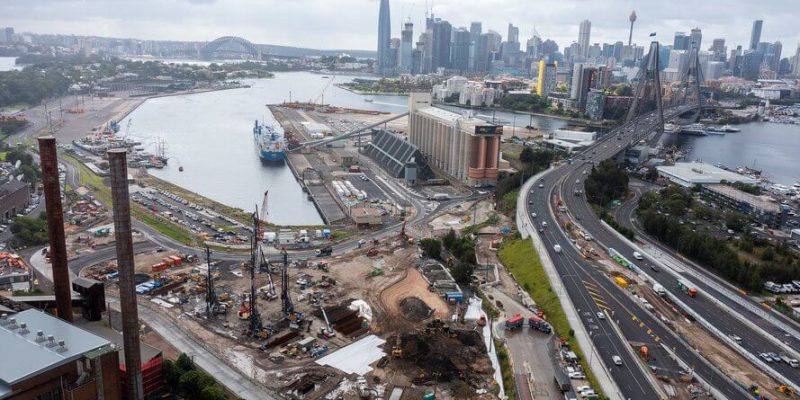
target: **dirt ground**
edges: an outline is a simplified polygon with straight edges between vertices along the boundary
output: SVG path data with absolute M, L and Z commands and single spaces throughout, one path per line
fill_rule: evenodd
M 433 310 L 433 314 L 435 318 L 445 319 L 449 317 L 449 308 L 442 298 L 433 292 L 428 290 L 428 284 L 416 268 L 409 268 L 406 273 L 405 277 L 396 283 L 388 287 L 381 292 L 379 298 L 380 304 L 385 314 L 385 318 L 379 319 L 378 324 L 372 327 L 378 330 L 387 331 L 396 328 L 403 328 L 411 323 L 404 321 L 403 314 L 400 304 L 403 299 L 410 297 L 417 297 Z
M 435 235 L 444 234 L 452 229 L 458 232 L 467 227 L 473 225 L 473 218 L 476 224 L 484 221 L 495 212 L 492 202 L 488 200 L 481 201 L 465 202 L 450 209 L 445 213 L 432 220 L 429 224 Z
M 748 361 L 697 324 L 691 323 L 670 303 L 665 301 L 649 288 L 639 288 L 638 293 L 648 300 L 654 307 L 657 314 L 668 319 L 672 327 L 681 335 L 701 354 L 726 374 L 734 379 L 747 385 L 754 384 L 761 388 L 761 393 L 769 398 L 779 398 L 783 397 L 775 390 L 779 384 Z

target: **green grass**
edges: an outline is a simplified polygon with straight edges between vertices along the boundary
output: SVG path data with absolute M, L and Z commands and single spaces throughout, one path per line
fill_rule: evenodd
M 155 229 L 162 234 L 177 241 L 187 245 L 192 245 L 196 244 L 196 237 L 189 231 L 159 216 L 151 214 L 149 211 L 143 210 L 138 206 L 131 206 L 131 215 L 141 222 Z
M 504 242 L 498 254 L 501 261 L 515 279 L 526 291 L 536 303 L 537 307 L 542 310 L 557 335 L 566 338 L 571 348 L 579 358 L 587 377 L 587 379 L 602 397 L 601 389 L 586 360 L 570 326 L 563 308 L 551 284 L 538 256 L 529 240 L 518 239 Z
M 168 237 L 187 245 L 191 245 L 196 244 L 196 237 L 189 231 L 178 225 L 159 216 L 154 215 L 142 207 L 136 204 L 131 204 L 131 216 Z M 88 188 L 96 199 L 108 207 L 112 206 L 112 199 L 110 186 L 106 183 L 102 177 L 95 174 L 79 160 L 75 157 L 64 154 L 60 154 L 60 159 L 71 164 L 77 169 L 78 177 L 78 183 L 82 186 Z
M 5 161 L 8 152 L 0 152 L 0 161 Z M 5 138 L 0 138 L 0 140 L 3 140 Z
M 495 347 L 502 375 L 503 385 L 505 391 L 506 399 L 511 400 L 515 400 L 517 396 L 513 369 L 510 363 L 510 359 L 507 348 L 504 345 L 500 340 L 495 339 Z

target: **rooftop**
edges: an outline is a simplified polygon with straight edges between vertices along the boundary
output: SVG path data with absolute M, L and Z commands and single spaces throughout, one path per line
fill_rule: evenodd
M 24 187 L 27 187 L 27 183 L 19 181 L 13 178 L 11 181 L 4 183 L 0 186 L 0 198 L 4 197 L 17 191 Z
M 453 112 L 436 107 L 431 106 L 420 109 L 419 112 L 427 114 L 427 115 L 441 120 L 447 123 L 454 123 L 457 121 L 464 126 L 473 125 L 471 126 L 480 125 L 492 125 L 492 124 L 483 120 L 473 117 L 467 117 L 461 114 Z
M 671 166 L 658 166 L 657 170 L 661 173 L 684 182 L 686 184 L 692 185 L 697 184 L 717 184 L 724 180 L 730 182 L 740 182 L 750 184 L 757 184 L 756 180 L 747 176 L 736 173 L 737 172 L 728 171 L 712 165 L 700 162 L 687 162 L 685 163 L 677 163 Z
M 755 208 L 764 211 L 775 212 L 779 212 L 779 205 L 771 200 L 769 196 L 759 196 L 748 193 L 727 185 L 708 185 L 706 188 L 711 191 L 721 194 L 736 201 L 748 203 Z
M 37 310 L 30 309 L 8 317 L 0 323 L 0 346 L 3 350 L 3 358 L 14 362 L 0 362 L 0 398 L 4 394 L 4 390 L 16 383 L 47 370 L 52 369 L 80 358 L 87 353 L 111 345 L 111 342 L 50 315 Z M 39 331 L 43 332 L 44 341 L 37 342 L 37 335 Z M 49 343 L 47 336 L 54 337 L 54 343 Z M 23 322 L 27 325 L 24 331 L 19 327 Z M 16 318 L 15 325 L 10 324 L 11 318 Z M 64 341 L 64 346 L 57 345 L 59 341 Z

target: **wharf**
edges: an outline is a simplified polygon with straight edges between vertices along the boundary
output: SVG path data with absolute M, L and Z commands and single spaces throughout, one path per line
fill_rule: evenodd
M 318 171 L 325 170 L 319 166 L 315 166 L 309 158 L 304 154 L 297 152 L 287 153 L 286 162 L 295 177 L 316 207 L 325 223 L 330 225 L 345 220 L 347 216 L 334 197 L 333 193 L 329 189 L 323 182 L 308 185 L 302 178 L 303 172 L 307 169 L 314 169 Z M 291 119 L 280 110 L 274 107 L 270 107 L 272 114 L 285 131 L 291 131 L 298 137 L 303 137 L 302 128 L 298 122 Z

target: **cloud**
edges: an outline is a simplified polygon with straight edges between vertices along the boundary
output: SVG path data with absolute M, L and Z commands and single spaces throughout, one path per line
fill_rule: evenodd
M 13 26 L 19 31 L 91 35 L 146 39 L 210 41 L 219 36 L 234 35 L 246 38 L 252 42 L 331 49 L 375 49 L 377 39 L 378 0 L 38 0 L 1 0 L 0 5 L 0 26 Z M 586 18 L 592 21 L 591 42 L 627 41 L 630 11 L 635 9 L 638 16 L 634 31 L 634 41 L 646 43 L 650 32 L 655 31 L 662 42 L 671 43 L 674 32 L 699 27 L 703 30 L 703 47 L 707 48 L 713 38 L 725 38 L 729 47 L 748 43 L 752 19 L 765 19 L 762 41 L 783 41 L 785 49 L 792 49 L 800 39 L 800 33 L 796 29 L 796 0 L 773 0 L 756 2 L 749 0 L 673 0 L 669 2 L 650 0 L 436 0 L 432 9 L 434 15 L 450 21 L 455 26 L 468 26 L 471 21 L 482 21 L 484 30 L 492 29 L 505 36 L 509 22 L 519 27 L 522 42 L 532 34 L 534 27 L 543 37 L 555 39 L 562 48 L 577 40 L 578 24 Z M 393 36 L 399 36 L 400 24 L 409 18 L 415 25 L 415 40 L 424 24 L 425 10 L 423 0 L 391 0 Z

